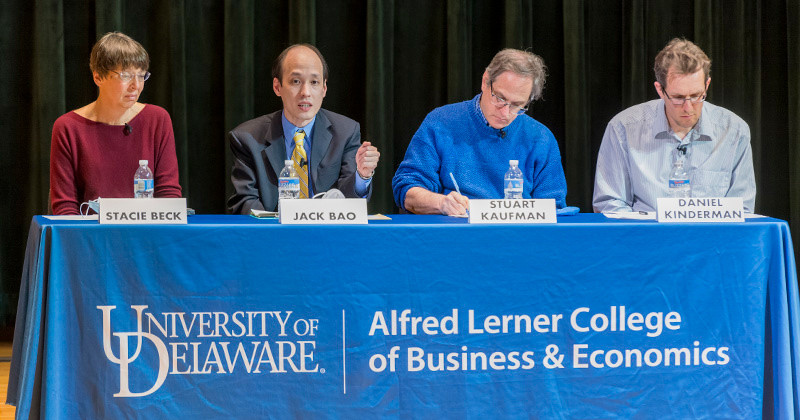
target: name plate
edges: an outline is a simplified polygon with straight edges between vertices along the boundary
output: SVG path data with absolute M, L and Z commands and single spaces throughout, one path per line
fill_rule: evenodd
M 99 198 L 99 220 L 101 224 L 187 224 L 187 211 L 186 198 Z
M 705 198 L 657 198 L 657 222 L 744 222 L 743 199 L 740 197 L 709 197 Z
M 470 199 L 469 224 L 529 224 L 556 223 L 556 205 L 554 199 L 505 199 L 501 200 L 485 199 Z
M 281 200 L 279 204 L 279 224 L 296 224 L 300 225 L 317 224 L 346 225 L 367 224 L 367 204 L 366 199 L 360 198 L 350 199 L 289 199 Z

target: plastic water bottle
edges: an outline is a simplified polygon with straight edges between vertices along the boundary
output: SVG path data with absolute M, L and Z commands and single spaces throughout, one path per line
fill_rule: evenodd
M 152 170 L 148 166 L 148 160 L 139 160 L 139 167 L 136 172 L 134 178 L 134 198 L 149 198 L 153 197 L 154 189 L 154 182 Z
M 510 166 L 504 177 L 504 199 L 522 199 L 523 185 L 523 176 L 521 171 L 518 167 L 518 160 L 510 160 L 509 163 Z
M 292 160 L 285 160 L 285 166 L 281 172 L 279 178 L 278 188 L 279 194 L 279 200 L 284 199 L 295 199 L 299 198 L 300 192 L 300 179 L 294 167 Z
M 684 167 L 685 155 L 679 151 L 677 157 L 673 163 L 669 177 L 669 183 L 668 194 L 670 198 L 687 198 L 691 197 L 691 185 L 688 173 Z

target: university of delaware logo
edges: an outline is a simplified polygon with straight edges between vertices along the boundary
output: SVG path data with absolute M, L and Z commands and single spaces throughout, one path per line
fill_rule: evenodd
M 251 310 L 227 312 L 212 311 L 151 313 L 146 305 L 130 305 L 130 314 L 135 314 L 136 326 L 134 331 L 117 332 L 112 327 L 112 313 L 117 307 L 112 305 L 96 306 L 102 313 L 102 343 L 105 356 L 110 362 L 119 366 L 120 389 L 113 397 L 143 397 L 156 392 L 170 375 L 183 375 L 289 373 L 326 373 L 315 360 L 316 341 L 319 325 L 319 319 L 298 317 L 291 311 L 277 311 Z M 143 372 L 154 372 L 150 377 L 133 379 L 134 388 L 145 388 L 153 381 L 149 389 L 131 389 L 131 371 L 141 376 Z M 144 359 L 153 360 L 153 348 L 158 362 L 145 362 Z M 148 357 L 141 357 L 143 349 L 148 352 Z M 157 363 L 157 366 L 141 365 L 145 363 Z M 138 360 L 135 369 L 130 367 Z
M 117 306 L 97 306 L 102 311 L 103 323 L 103 346 L 106 357 L 112 362 L 119 365 L 120 371 L 120 391 L 114 394 L 114 397 L 142 397 L 153 393 L 161 386 L 167 377 L 168 369 L 168 354 L 167 349 L 163 341 L 155 335 L 142 330 L 142 311 L 148 307 L 144 305 L 132 305 L 131 308 L 136 311 L 137 325 L 137 332 L 116 332 L 112 334 L 119 339 L 119 356 L 115 356 L 111 344 L 111 326 L 110 313 Z M 149 390 L 142 392 L 132 392 L 129 387 L 129 365 L 138 358 L 142 348 L 143 337 L 153 343 L 158 353 L 159 364 L 156 382 Z M 130 353 L 129 342 L 130 337 L 136 337 L 137 344 L 133 354 Z

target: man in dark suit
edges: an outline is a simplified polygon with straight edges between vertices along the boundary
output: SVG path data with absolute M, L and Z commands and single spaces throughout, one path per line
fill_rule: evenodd
M 231 179 L 236 193 L 227 202 L 233 214 L 249 214 L 251 209 L 276 211 L 278 203 L 278 178 L 286 160 L 292 160 L 301 180 L 301 197 L 309 197 L 336 187 L 348 198 L 370 197 L 372 189 L 371 179 L 381 154 L 370 142 L 360 143 L 360 125 L 347 117 L 320 108 L 327 91 L 328 67 L 321 53 L 313 45 L 299 44 L 288 47 L 278 56 L 272 71 L 274 92 L 283 102 L 283 110 L 245 122 L 227 134 L 234 157 Z

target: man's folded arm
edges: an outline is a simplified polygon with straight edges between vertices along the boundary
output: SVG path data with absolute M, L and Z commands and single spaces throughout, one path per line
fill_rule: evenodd
M 731 197 L 742 197 L 744 210 L 748 213 L 753 213 L 755 204 L 756 192 L 756 184 L 752 156 L 749 127 L 740 135 L 739 144 L 741 151 L 737 151 L 738 159 L 733 169 L 731 177 L 731 186 L 727 195 Z
M 231 179 L 234 189 L 234 195 L 230 197 L 227 204 L 230 210 L 233 214 L 249 214 L 251 209 L 261 210 L 265 210 L 261 201 L 260 201 L 253 161 L 253 157 L 234 132 L 229 132 L 227 136 L 233 155 L 233 165 L 231 175 Z
M 633 211 L 631 185 L 626 153 L 619 136 L 612 123 L 608 124 L 598 153 L 595 182 L 593 197 L 593 208 L 595 212 Z
M 557 208 L 564 208 L 566 204 L 567 185 L 562 165 L 560 152 L 556 140 L 550 133 L 548 137 L 548 149 L 546 159 L 541 169 L 535 174 L 534 181 L 534 186 L 531 196 L 533 198 L 550 198 L 555 199 Z
M 403 160 L 399 166 L 392 181 L 393 194 L 398 207 L 416 213 L 408 204 L 409 193 L 412 188 L 417 187 L 432 195 L 422 194 L 425 203 L 414 203 L 414 199 L 418 198 L 415 194 L 411 194 L 412 201 L 411 206 L 418 205 L 428 208 L 434 204 L 432 200 L 437 196 L 442 196 L 438 193 L 442 188 L 439 178 L 440 159 L 435 148 L 429 141 L 434 138 L 433 131 L 427 128 L 427 118 L 415 134 L 410 143 Z

